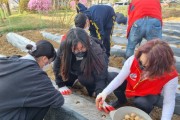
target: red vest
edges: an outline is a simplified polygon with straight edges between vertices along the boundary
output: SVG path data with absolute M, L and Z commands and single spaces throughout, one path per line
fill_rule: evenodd
M 131 4 L 129 5 L 128 10 L 128 21 L 127 34 L 127 38 L 128 36 L 132 26 L 135 21 L 144 17 L 147 16 L 159 19 L 161 22 L 162 24 L 162 18 L 161 7 L 160 0 L 133 0 Z
M 67 34 L 64 34 L 61 39 L 60 42 L 61 42 L 65 41 L 67 36 L 65 35 Z
M 133 61 L 132 65 L 130 69 L 130 73 L 127 79 L 126 94 L 127 97 L 141 96 L 152 95 L 156 95 L 160 94 L 164 85 L 173 78 L 178 76 L 178 73 L 175 68 L 172 72 L 168 73 L 164 73 L 162 76 L 154 78 L 153 80 L 151 79 L 150 81 L 148 78 L 141 80 L 141 74 L 142 72 L 139 66 L 138 61 L 136 58 Z

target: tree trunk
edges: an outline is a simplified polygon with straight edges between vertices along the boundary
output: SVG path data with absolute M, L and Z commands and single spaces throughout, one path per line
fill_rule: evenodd
M 92 6 L 92 0 L 89 0 L 89 6 Z
M 99 0 L 98 1 L 97 5 L 98 3 L 99 5 Z
M 56 0 L 52 0 L 53 5 L 52 5 L 54 10 L 55 10 L 57 5 L 56 2 L 57 4 Z
M 7 1 L 6 6 L 8 13 L 8 15 L 11 15 L 11 9 L 10 11 L 9 1 L 8 3 Z
M 54 9 L 54 0 L 52 0 L 52 9 Z
M 61 2 L 63 2 L 63 5 L 65 1 L 63 0 L 57 0 L 57 9 L 59 10 L 62 6 Z
M 4 13 L 0 12 L 0 14 L 1 22 L 4 23 L 3 16 L 2 14 Z
M 21 13 L 21 11 L 20 4 L 21 0 L 19 0 L 18 7 L 18 12 Z
M 1 22 L 4 23 L 4 21 L 2 17 L 1 18 Z
M 2 15 L 2 19 L 5 19 L 6 17 L 4 8 L 2 4 L 0 4 L 0 7 L 2 11 L 1 17 Z
M 3 10 L 2 4 L 0 4 L 0 8 L 1 12 L 0 10 L 0 15 L 2 23 L 4 23 L 4 20 L 3 20 L 5 17 L 4 12 L 4 8 Z

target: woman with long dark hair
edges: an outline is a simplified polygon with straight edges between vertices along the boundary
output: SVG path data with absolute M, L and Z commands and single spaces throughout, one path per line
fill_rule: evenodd
M 99 93 L 105 88 L 108 76 L 108 70 L 107 72 L 108 63 L 108 59 L 102 44 L 95 38 L 88 36 L 88 35 L 83 29 L 79 28 L 76 28 L 72 29 L 68 32 L 66 40 L 62 42 L 59 49 L 58 48 L 57 56 L 58 56 L 55 60 L 53 69 L 55 74 L 56 79 L 56 83 L 59 87 L 59 91 L 63 94 L 70 94 L 71 90 L 65 86 L 72 86 L 77 78 L 81 84 L 85 86 L 90 96 L 92 96 L 92 95 L 94 91 L 97 95 Z
M 54 63 L 54 67 L 53 67 L 56 79 L 56 83 L 59 87 L 59 91 L 64 95 L 66 95 L 71 94 L 71 90 L 66 86 L 73 86 L 73 85 L 76 79 L 77 80 L 84 86 L 85 86 L 88 92 L 89 96 L 93 96 L 93 92 L 95 96 L 101 92 L 106 86 L 117 74 L 118 73 L 112 72 L 111 73 L 107 71 L 108 65 L 108 58 L 106 54 L 105 49 L 103 46 L 96 38 L 88 36 L 88 35 L 83 29 L 79 28 L 75 28 L 73 29 L 72 29 L 68 32 L 66 40 L 63 42 L 58 50 L 57 54 L 57 58 L 56 58 Z M 113 108 L 105 103 L 104 106 L 108 108 L 108 109 L 112 109 Z
M 133 102 L 135 106 L 141 109 L 147 113 L 151 112 L 154 106 L 158 101 L 160 97 L 161 92 L 163 91 L 163 97 L 164 95 L 163 103 L 163 107 L 161 120 L 171 120 L 175 105 L 175 95 L 178 82 L 178 74 L 175 67 L 175 60 L 173 52 L 170 47 L 167 43 L 159 39 L 155 39 L 150 41 L 139 47 L 135 55 L 136 56 L 131 56 L 125 63 L 121 71 L 103 91 L 103 92 L 98 95 L 96 99 L 96 105 L 98 109 L 102 109 L 103 108 L 101 104 L 105 101 L 106 97 L 117 88 L 120 88 L 119 95 L 117 95 L 118 99 L 117 101 L 112 104 L 111 105 L 116 108 L 121 106 L 125 103 L 127 102 L 126 96 L 128 98 L 133 98 Z

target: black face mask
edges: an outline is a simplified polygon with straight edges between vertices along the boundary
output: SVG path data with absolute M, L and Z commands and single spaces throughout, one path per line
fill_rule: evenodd
M 79 61 L 80 58 L 82 60 L 87 54 L 86 50 L 85 52 L 82 52 L 74 53 L 76 57 Z
M 141 61 L 139 61 L 139 65 L 141 70 L 143 70 L 147 67 L 143 66 L 143 65 Z

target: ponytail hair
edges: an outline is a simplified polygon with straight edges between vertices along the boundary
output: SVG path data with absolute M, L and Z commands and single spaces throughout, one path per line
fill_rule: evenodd
M 36 58 L 38 58 L 42 56 L 46 56 L 49 60 L 50 59 L 52 58 L 53 60 L 53 62 L 56 57 L 56 52 L 52 44 L 48 41 L 44 40 L 41 40 L 37 42 L 36 45 L 29 44 L 26 46 L 26 50 L 27 49 L 29 54 Z

